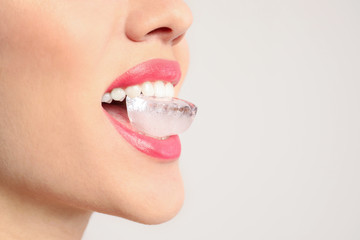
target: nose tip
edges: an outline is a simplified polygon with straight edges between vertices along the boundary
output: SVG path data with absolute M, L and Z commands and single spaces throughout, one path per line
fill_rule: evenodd
M 127 37 L 134 42 L 141 42 L 156 38 L 167 44 L 175 44 L 180 41 L 192 23 L 193 18 L 189 7 L 181 0 L 157 0 L 153 1 L 145 0 L 141 0 L 141 5 L 137 0 L 135 5 L 130 3 L 130 10 L 126 21 L 126 25 L 125 29 Z

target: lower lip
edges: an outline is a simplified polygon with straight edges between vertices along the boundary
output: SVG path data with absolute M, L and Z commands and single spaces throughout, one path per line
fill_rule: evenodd
M 147 155 L 155 158 L 162 162 L 171 162 L 176 160 L 179 158 L 181 151 L 181 143 L 178 135 L 171 136 L 164 140 L 160 140 L 147 136 L 138 133 L 131 130 L 127 128 L 111 116 L 107 111 L 103 109 L 103 110 L 115 128 L 122 137 L 134 147 L 141 152 Z

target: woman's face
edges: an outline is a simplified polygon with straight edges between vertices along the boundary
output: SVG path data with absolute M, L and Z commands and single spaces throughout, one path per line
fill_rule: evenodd
M 168 220 L 177 213 L 183 202 L 183 188 L 177 160 L 163 162 L 153 156 L 145 154 L 133 146 L 120 135 L 105 113 L 101 103 L 101 99 L 106 90 L 116 78 L 135 66 L 151 59 L 176 60 L 179 64 L 184 77 L 188 64 L 188 52 L 186 42 L 182 37 L 191 23 L 192 19 L 190 11 L 181 0 L 93 0 L 89 1 L 69 0 L 26 1 L 0 0 L 0 173 L 1 183 L 15 191 L 75 207 L 119 216 L 145 223 L 158 223 Z

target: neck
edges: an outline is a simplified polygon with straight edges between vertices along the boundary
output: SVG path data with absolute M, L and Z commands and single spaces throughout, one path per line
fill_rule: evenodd
M 26 239 L 35 239 L 39 240 L 46 239 L 79 240 L 82 236 L 91 215 L 91 212 L 79 209 L 69 207 L 64 205 L 47 202 L 33 197 L 26 194 L 22 194 L 6 189 L 0 187 L 0 239 L 15 239 L 19 240 Z

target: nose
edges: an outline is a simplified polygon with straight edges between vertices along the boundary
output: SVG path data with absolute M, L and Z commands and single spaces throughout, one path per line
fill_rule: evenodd
M 190 10 L 183 0 L 129 0 L 129 10 L 125 25 L 126 36 L 132 41 L 139 42 L 147 41 L 150 39 L 156 39 L 160 40 L 164 43 L 173 45 L 180 41 L 192 23 L 192 15 Z

